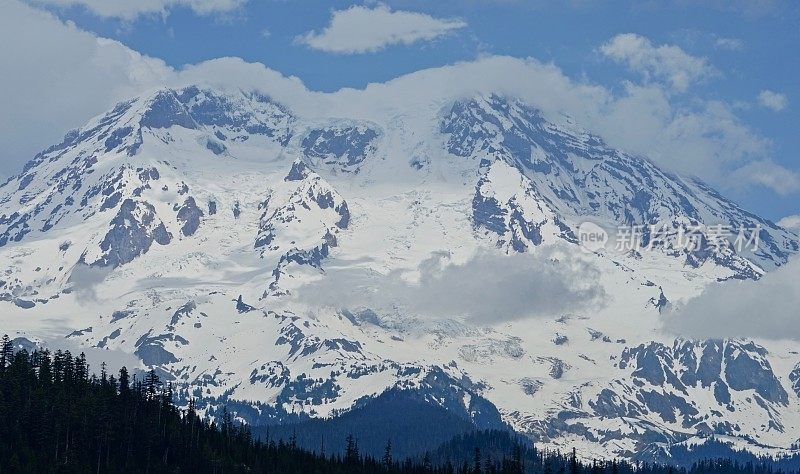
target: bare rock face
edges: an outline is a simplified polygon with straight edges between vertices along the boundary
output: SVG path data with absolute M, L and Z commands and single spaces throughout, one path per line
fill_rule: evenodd
M 100 245 L 102 256 L 90 265 L 105 267 L 116 267 L 130 262 L 137 257 L 148 252 L 153 244 L 168 245 L 173 237 L 167 230 L 156 214 L 154 207 L 150 203 L 126 199 L 122 204 L 117 214 L 111 223 L 111 227 Z
M 182 225 L 181 230 L 181 234 L 185 236 L 190 236 L 194 235 L 200 225 L 201 220 L 204 215 L 203 211 L 198 207 L 194 197 L 187 197 L 183 204 L 179 209 L 177 213 L 177 219 Z
M 303 138 L 301 146 L 306 157 L 343 172 L 357 173 L 362 163 L 374 154 L 377 150 L 376 143 L 379 132 L 366 126 L 357 126 L 341 127 L 333 126 L 326 128 L 313 129 Z

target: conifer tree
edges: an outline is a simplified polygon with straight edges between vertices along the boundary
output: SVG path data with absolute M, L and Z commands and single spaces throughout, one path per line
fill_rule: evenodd
M 392 458 L 392 453 L 391 438 L 387 442 L 382 460 L 384 467 L 388 470 L 391 468 L 393 463 Z

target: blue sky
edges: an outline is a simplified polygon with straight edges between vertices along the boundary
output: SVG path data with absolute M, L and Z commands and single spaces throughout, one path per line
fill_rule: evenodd
M 692 156 L 683 156 L 688 171 L 702 176 L 748 208 L 775 220 L 800 212 L 800 132 L 800 5 L 777 0 L 615 1 L 585 0 L 552 1 L 474 0 L 425 2 L 413 0 L 377 3 L 265 0 L 148 0 L 140 2 L 117 0 L 38 0 L 31 6 L 47 11 L 69 27 L 98 37 L 111 38 L 147 57 L 159 59 L 175 69 L 228 55 L 263 64 L 285 75 L 297 76 L 310 90 L 331 91 L 385 81 L 415 71 L 493 55 L 533 58 L 556 65 L 570 79 L 596 84 L 622 96 L 631 85 L 659 89 L 673 111 L 706 109 L 716 103 L 754 138 L 749 146 L 767 148 L 759 157 L 738 160 L 719 171 L 711 164 L 693 167 Z M 390 30 L 399 13 L 416 26 L 387 39 L 380 36 Z M 378 17 L 359 23 L 344 23 L 355 4 L 364 17 L 382 12 L 388 24 Z M 80 125 L 91 114 L 73 123 L 77 116 L 64 117 L 64 129 Z M 343 27 L 324 34 L 339 12 Z M 746 146 L 726 135 L 728 151 Z M 632 128 L 629 134 L 636 134 L 636 122 L 618 126 Z M 744 184 L 725 186 L 732 181 Z

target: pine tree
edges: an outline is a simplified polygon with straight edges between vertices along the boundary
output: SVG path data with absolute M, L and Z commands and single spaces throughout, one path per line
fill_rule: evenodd
M 516 442 L 513 449 L 512 456 L 512 471 L 516 474 L 522 474 L 524 471 L 524 467 L 522 459 L 522 450 L 520 444 Z M 550 474 L 549 472 L 545 474 Z
M 349 434 L 346 439 L 345 464 L 353 464 L 358 462 L 359 458 L 359 454 L 357 442 L 351 433 Z
M 573 446 L 572 452 L 569 463 L 570 473 L 571 474 L 579 474 L 579 469 L 576 452 L 576 450 Z
M 148 399 L 151 400 L 155 399 L 156 392 L 160 384 L 160 380 L 154 369 L 151 369 L 145 378 L 145 387 Z
M 7 334 L 2 337 L 2 346 L 0 349 L 0 371 L 4 371 L 6 367 L 10 364 L 13 356 L 13 344 L 8 335 Z
M 391 439 L 389 439 L 385 448 L 384 455 L 382 459 L 382 463 L 387 470 L 391 468 L 393 463 L 392 458 L 392 450 Z
M 423 458 L 422 469 L 423 467 L 423 472 L 430 472 L 432 468 L 431 458 L 430 457 L 430 452 L 426 451 Z
M 128 371 L 126 367 L 122 366 L 119 371 L 119 389 L 121 394 L 126 395 L 130 392 L 130 381 Z

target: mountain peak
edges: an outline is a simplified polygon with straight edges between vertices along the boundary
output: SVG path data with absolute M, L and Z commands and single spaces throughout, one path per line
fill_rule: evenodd
M 308 177 L 311 171 L 307 165 L 303 161 L 299 160 L 295 160 L 292 165 L 291 169 L 284 179 L 284 181 L 300 181 Z
M 199 127 L 197 123 L 192 117 L 184 104 L 179 101 L 175 91 L 168 89 L 160 89 L 145 102 L 145 109 L 140 118 L 139 122 L 142 127 L 153 128 L 168 128 L 172 126 L 178 126 L 189 129 L 195 129 Z

